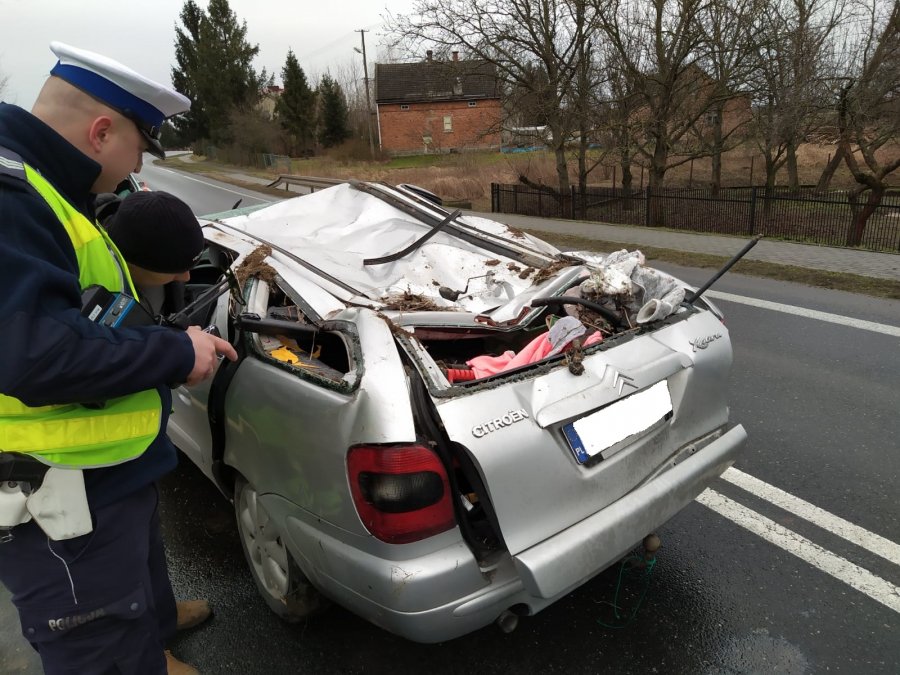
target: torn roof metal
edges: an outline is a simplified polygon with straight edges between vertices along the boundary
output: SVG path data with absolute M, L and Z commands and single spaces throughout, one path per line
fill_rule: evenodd
M 219 220 L 228 234 L 245 235 L 275 247 L 270 262 L 299 293 L 312 281 L 345 304 L 385 303 L 398 296 L 413 295 L 429 299 L 436 308 L 456 309 L 477 314 L 491 312 L 533 287 L 532 277 L 519 254 L 524 251 L 528 259 L 547 264 L 556 259 L 560 250 L 544 242 L 489 219 L 461 216 L 400 259 L 381 264 L 364 264 L 365 260 L 383 257 L 403 250 L 431 233 L 435 224 L 449 215 L 442 209 L 428 209 L 387 186 L 366 183 L 363 187 L 343 184 L 305 196 L 290 199 L 253 212 Z M 509 246 L 509 256 L 498 252 L 497 241 Z M 447 298 L 447 291 L 460 291 L 456 301 Z M 479 245 L 479 237 L 483 237 L 487 248 Z

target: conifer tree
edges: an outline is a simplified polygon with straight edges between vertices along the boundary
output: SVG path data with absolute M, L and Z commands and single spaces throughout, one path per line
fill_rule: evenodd
M 268 75 L 258 75 L 251 64 L 259 49 L 257 45 L 252 45 L 246 40 L 247 29 L 246 22 L 240 22 L 226 0 L 211 0 L 205 12 L 192 0 L 186 0 L 180 15 L 181 26 L 176 26 L 176 64 L 171 73 L 173 86 L 193 100 L 190 112 L 173 120 L 176 128 L 188 143 L 207 138 L 216 144 L 229 141 L 229 120 L 233 111 L 245 111 L 258 102 L 260 89 Z
M 333 78 L 326 74 L 322 78 L 318 90 L 320 99 L 319 120 L 319 142 L 327 149 L 338 145 L 351 136 L 348 123 L 348 108 L 342 88 Z
M 276 103 L 275 112 L 279 122 L 288 135 L 291 154 L 304 154 L 312 150 L 315 141 L 316 121 L 316 95 L 309 85 L 305 74 L 292 50 L 289 50 L 282 72 L 284 90 Z

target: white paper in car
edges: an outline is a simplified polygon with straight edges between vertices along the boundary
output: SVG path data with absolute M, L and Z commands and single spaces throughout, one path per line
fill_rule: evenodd
M 663 381 L 614 403 L 598 411 L 564 426 L 563 431 L 579 463 L 583 462 L 633 435 L 646 430 L 672 411 L 672 405 L 667 383 Z

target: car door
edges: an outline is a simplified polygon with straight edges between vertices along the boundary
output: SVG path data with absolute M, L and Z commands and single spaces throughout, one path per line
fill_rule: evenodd
M 215 380 L 215 376 L 190 387 L 184 384 L 177 385 L 172 392 L 173 411 L 169 419 L 167 431 L 172 442 L 209 477 L 213 479 L 212 468 L 212 440 L 208 410 L 208 402 L 211 388 Z M 228 335 L 229 295 L 225 292 L 216 302 L 210 324 L 216 326 L 221 336 Z M 216 371 L 222 366 L 221 361 Z

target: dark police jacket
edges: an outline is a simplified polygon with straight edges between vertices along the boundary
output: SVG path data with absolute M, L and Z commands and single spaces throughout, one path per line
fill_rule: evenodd
M 161 426 L 157 437 L 140 457 L 114 467 L 84 470 L 89 503 L 94 508 L 111 503 L 158 479 L 176 465 L 176 454 L 164 432 L 172 402 L 168 382 L 185 381 L 194 363 L 192 344 L 184 333 L 161 327 L 110 329 L 80 317 L 81 291 L 78 282 L 78 266 L 69 237 L 50 207 L 22 181 L 0 179 L 0 393 L 15 397 L 30 406 L 101 401 L 150 388 L 158 388 L 162 402 Z M 90 220 L 94 221 L 91 188 L 101 168 L 37 118 L 19 107 L 0 103 L 0 145 L 19 154 Z

